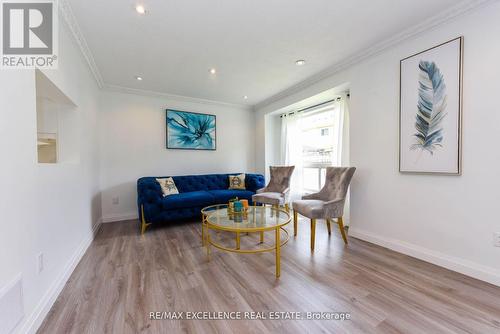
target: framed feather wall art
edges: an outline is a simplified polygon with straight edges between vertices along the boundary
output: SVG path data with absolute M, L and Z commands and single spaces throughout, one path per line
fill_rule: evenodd
M 399 168 L 400 172 L 419 173 L 434 173 L 456 175 L 461 174 L 461 132 L 462 110 L 462 73 L 463 51 L 463 36 L 449 41 L 401 60 L 400 65 L 400 87 Z

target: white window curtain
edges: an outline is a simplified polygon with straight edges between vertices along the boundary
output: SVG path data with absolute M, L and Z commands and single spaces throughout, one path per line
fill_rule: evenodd
M 338 146 L 337 155 L 338 166 L 349 167 L 351 164 L 349 153 L 350 147 L 349 138 L 349 98 L 346 94 L 342 94 L 338 103 L 338 113 L 336 116 L 336 122 L 338 122 L 339 129 L 338 130 L 338 137 L 336 137 L 337 143 L 333 143 L 337 148 Z M 344 208 L 344 225 L 349 226 L 351 222 L 351 212 L 350 191 L 348 191 Z
M 336 149 L 335 152 L 335 159 L 334 166 L 349 166 L 349 99 L 346 94 L 342 94 L 340 100 L 336 101 L 334 111 L 334 142 L 333 144 Z
M 289 200 L 292 201 L 296 199 L 300 199 L 302 195 L 302 175 L 303 171 L 302 160 L 302 153 L 303 149 L 301 139 L 300 117 L 301 115 L 297 113 L 292 113 L 287 115 L 283 115 L 281 119 L 282 123 L 281 130 L 281 161 L 283 165 L 291 166 L 295 166 L 294 172 L 292 176 L 290 188 Z
M 295 167 L 291 182 L 290 196 L 289 197 L 290 201 L 301 198 L 304 193 L 303 184 L 303 147 L 302 143 L 304 142 L 303 133 L 301 125 L 301 118 L 306 116 L 308 112 L 318 112 L 322 109 L 325 109 L 325 105 L 321 107 L 302 112 L 298 112 L 283 115 L 281 119 L 281 163 L 284 165 L 294 165 Z M 333 144 L 334 150 L 332 160 L 332 166 L 349 166 L 349 130 L 348 97 L 344 94 L 340 99 L 334 102 L 328 108 L 333 114 L 334 121 L 333 134 Z

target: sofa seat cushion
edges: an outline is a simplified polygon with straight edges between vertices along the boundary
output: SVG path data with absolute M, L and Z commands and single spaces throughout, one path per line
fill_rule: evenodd
M 254 193 L 252 191 L 244 190 L 226 189 L 224 190 L 214 190 L 208 191 L 209 193 L 213 195 L 217 204 L 222 204 L 226 203 L 231 199 L 237 197 L 240 199 L 244 199 L 251 200 L 252 196 Z
M 171 195 L 165 197 L 161 199 L 161 205 L 163 210 L 180 209 L 184 208 L 209 206 L 210 205 L 215 204 L 215 198 L 210 192 L 206 191 L 194 191 L 192 192 L 188 192 Z
M 162 223 L 172 221 L 178 222 L 190 219 L 197 219 L 201 218 L 201 210 L 206 206 L 201 206 L 199 207 L 180 208 L 169 210 L 161 210 L 154 213 L 148 222 L 155 223 Z

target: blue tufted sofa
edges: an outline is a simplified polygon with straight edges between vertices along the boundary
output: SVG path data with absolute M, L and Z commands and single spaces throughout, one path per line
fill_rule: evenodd
M 252 195 L 256 193 L 256 190 L 265 187 L 264 176 L 259 174 L 245 174 L 245 186 L 246 190 L 236 190 L 228 189 L 229 185 L 228 176 L 237 174 L 217 174 L 199 175 L 173 176 L 173 179 L 180 194 L 164 196 L 156 179 L 165 177 L 143 177 L 137 180 L 138 204 L 139 215 L 141 222 L 141 230 L 143 234 L 148 224 L 189 219 L 200 217 L 202 208 L 210 205 L 226 203 L 231 199 L 235 197 L 242 199 L 248 199 L 250 204 L 252 201 Z

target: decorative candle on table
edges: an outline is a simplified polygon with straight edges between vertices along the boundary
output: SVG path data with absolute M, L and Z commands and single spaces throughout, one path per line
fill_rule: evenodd
M 242 201 L 236 201 L 234 202 L 233 203 L 234 212 L 236 213 L 241 213 L 243 210 L 243 203 L 240 202 Z
M 242 222 L 243 220 L 243 204 L 240 202 L 242 201 L 235 201 L 234 203 L 233 201 L 234 213 L 234 221 L 237 222 Z
M 249 204 L 247 199 L 243 199 L 239 201 L 241 202 L 243 206 L 244 218 L 247 219 L 248 211 Z

